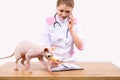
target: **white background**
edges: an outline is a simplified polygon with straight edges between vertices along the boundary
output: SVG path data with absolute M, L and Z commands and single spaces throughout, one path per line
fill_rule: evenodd
M 120 28 L 119 30 L 120 24 L 120 1 L 118 0 L 75 0 L 75 6 L 73 11 L 73 15 L 78 18 L 81 23 L 82 27 L 81 27 L 85 42 L 85 48 L 84 50 L 79 52 L 79 61 L 109 61 L 120 67 L 120 38 L 119 33 L 120 35 Z M 44 18 L 45 18 L 52 14 L 55 14 L 56 10 L 56 0 L 0 0 L 0 57 L 6 56 L 11 54 L 18 43 L 23 40 L 30 40 L 34 42 L 38 42 L 42 39 L 39 38 L 40 27 Z M 9 61 L 14 61 L 14 57 L 10 57 L 12 58 L 0 60 L 0 64 L 2 64 Z

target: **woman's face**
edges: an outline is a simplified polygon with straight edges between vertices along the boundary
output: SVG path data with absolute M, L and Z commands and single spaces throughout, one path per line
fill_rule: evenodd
M 63 20 L 70 16 L 72 12 L 72 9 L 74 8 L 64 5 L 66 4 L 62 4 L 58 6 L 57 9 L 57 15 Z

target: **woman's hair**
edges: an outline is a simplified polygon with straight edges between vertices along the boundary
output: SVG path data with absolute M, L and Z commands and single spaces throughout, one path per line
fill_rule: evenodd
M 74 0 L 57 0 L 57 7 L 61 5 L 62 4 L 64 4 L 72 8 L 74 7 Z

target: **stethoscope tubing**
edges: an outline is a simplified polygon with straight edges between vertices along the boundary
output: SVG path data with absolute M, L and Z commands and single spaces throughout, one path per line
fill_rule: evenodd
M 61 24 L 57 21 L 56 17 L 57 13 L 54 15 L 55 21 L 53 25 L 54 29 L 56 26 L 54 25 L 58 24 L 60 28 L 61 26 Z M 68 38 L 68 35 L 69 29 L 67 29 L 66 34 L 66 38 Z

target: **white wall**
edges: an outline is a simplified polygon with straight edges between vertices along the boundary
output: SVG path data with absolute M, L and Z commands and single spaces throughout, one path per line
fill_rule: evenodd
M 84 51 L 80 52 L 79 57 L 79 61 L 108 61 L 112 62 L 116 65 L 120 67 L 120 42 L 119 43 L 120 39 L 119 33 L 120 34 L 119 30 L 120 24 L 120 1 L 118 0 L 75 0 L 75 7 L 73 13 L 76 18 L 77 16 L 80 21 L 82 26 L 82 33 L 84 34 L 85 42 L 85 47 Z M 35 42 L 39 42 L 40 39 L 39 36 L 40 29 L 39 29 L 41 25 L 41 21 L 43 21 L 45 17 L 55 13 L 56 9 L 56 0 L 0 0 L 0 57 L 5 56 L 6 56 L 12 53 L 17 44 L 21 41 L 25 39 L 30 40 Z M 0 64 L 10 61 L 14 61 L 14 57 L 10 57 L 12 58 L 1 60 L 0 59 Z

